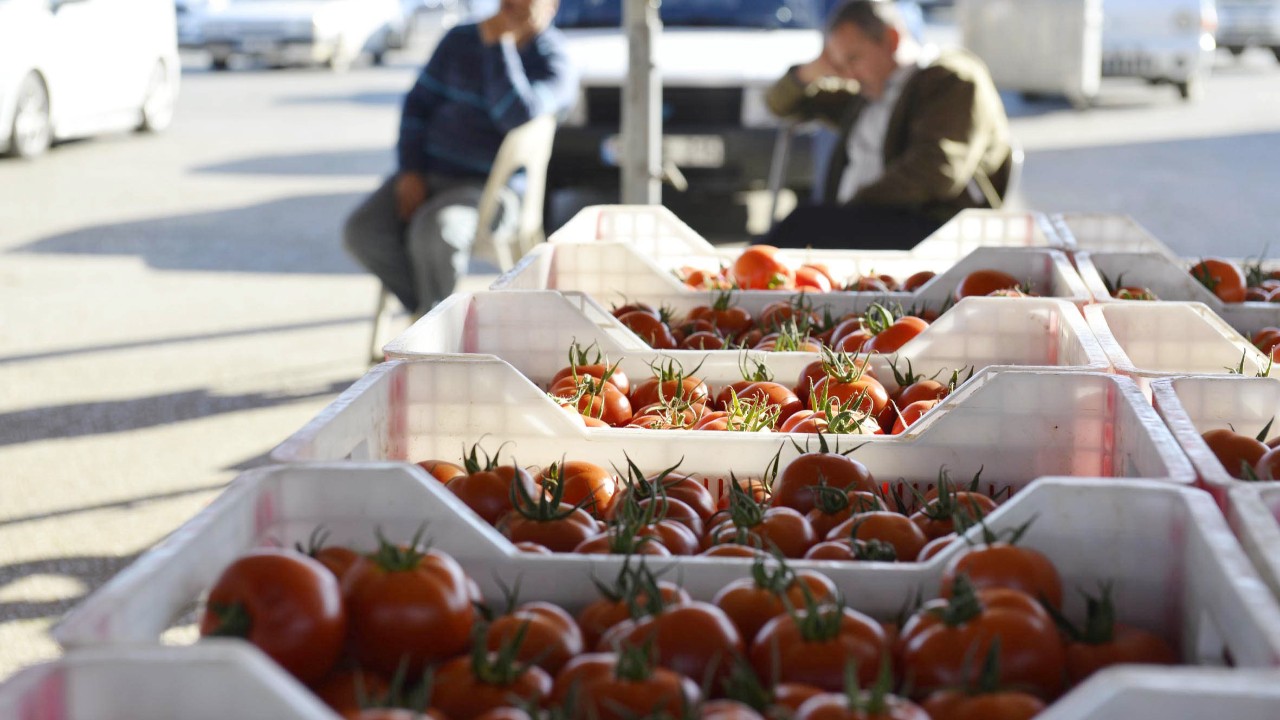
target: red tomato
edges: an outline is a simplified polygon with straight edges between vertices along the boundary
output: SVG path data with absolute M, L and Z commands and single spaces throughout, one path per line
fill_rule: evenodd
M 335 577 L 324 565 L 301 553 L 286 549 L 262 548 L 243 555 L 225 568 L 209 592 L 200 624 L 201 636 L 244 637 L 305 684 L 316 683 L 333 669 L 342 651 L 348 619 L 343 606 L 341 589 Z
M 498 466 L 491 461 L 483 468 L 469 465 L 468 470 L 474 470 L 467 475 L 453 478 L 445 487 L 488 523 L 495 524 L 505 515 L 514 509 L 512 501 L 512 484 L 518 482 L 523 486 L 525 493 L 531 496 L 540 492 L 527 470 L 513 466 Z
M 1217 258 L 1205 258 L 1191 268 L 1190 272 L 1197 280 L 1221 300 L 1227 303 L 1236 303 L 1244 301 L 1246 284 L 1244 274 L 1237 265 L 1229 261 Z
M 630 399 L 633 407 L 642 408 L 657 403 L 676 401 L 703 404 L 709 401 L 709 390 L 705 382 L 695 377 L 679 375 L 674 377 L 657 377 L 648 379 L 634 388 Z
M 909 562 L 915 559 L 928 540 L 920 529 L 904 515 L 889 511 L 874 511 L 854 515 L 831 530 L 825 538 L 829 540 L 837 540 L 851 538 L 864 541 L 879 540 L 892 546 L 899 560 Z
M 802 558 L 807 550 L 818 540 L 804 515 L 789 507 L 773 507 L 766 509 L 759 507 L 755 510 L 749 510 L 739 513 L 731 508 L 731 518 L 711 529 L 708 539 L 710 543 L 744 542 L 770 550 L 775 550 L 788 558 Z
M 771 570 L 763 561 L 753 566 L 753 576 L 732 581 L 716 594 L 712 602 L 723 610 L 738 629 L 743 639 L 750 644 L 764 624 L 773 618 L 786 613 L 788 608 L 805 607 L 805 590 L 817 603 L 833 599 L 838 595 L 834 583 L 826 576 L 810 570 L 791 571 L 781 566 Z
M 744 388 L 739 394 L 739 400 L 749 400 L 762 399 L 769 404 L 779 408 L 778 422 L 782 422 L 799 410 L 803 409 L 803 405 L 796 395 L 788 388 L 778 383 L 765 381 L 753 383 Z
M 684 708 L 696 706 L 701 694 L 694 680 L 662 667 L 652 668 L 644 662 L 643 653 L 638 661 L 633 653 L 620 657 L 615 653 L 587 653 L 572 659 L 556 677 L 552 695 L 553 703 L 562 707 L 572 696 L 573 702 L 571 720 L 627 720 L 661 714 L 674 718 L 683 717 Z
M 724 338 L 712 331 L 701 331 L 690 334 L 679 343 L 679 349 L 694 350 L 719 350 L 724 348 L 726 343 Z
M 1020 284 L 1017 278 L 1001 271 L 990 269 L 985 269 L 972 272 L 963 278 L 954 292 L 954 297 L 957 301 L 965 297 L 974 296 L 986 296 L 998 291 L 1018 288 Z
M 761 714 L 746 704 L 733 700 L 722 699 L 703 703 L 699 711 L 700 720 L 765 720 Z
M 1268 449 L 1267 445 L 1255 438 L 1225 429 L 1216 429 L 1202 433 L 1202 439 L 1232 477 L 1243 480 L 1257 466 Z
M 472 720 L 488 712 L 507 706 L 537 706 L 552 693 L 552 678 L 541 667 L 519 663 L 495 653 L 485 653 L 478 651 L 469 656 L 459 657 L 445 663 L 435 669 L 431 698 L 433 706 L 451 720 Z
M 818 538 L 825 538 L 836 527 L 855 514 L 886 509 L 879 497 L 872 492 L 857 490 L 846 491 L 822 486 L 815 486 L 817 490 L 815 507 L 806 514 Z
M 780 682 L 803 683 L 834 692 L 844 689 L 846 664 L 856 664 L 859 684 L 867 686 L 875 679 L 882 658 L 888 650 L 887 640 L 881 626 L 872 619 L 850 608 L 836 606 L 814 607 L 771 618 L 759 631 L 749 651 L 750 661 L 761 680 L 770 685 Z
M 964 512 L 972 521 L 984 518 L 996 509 L 996 502 L 989 497 L 977 492 L 948 490 L 936 496 L 926 500 L 925 505 L 910 516 L 912 521 L 916 523 L 928 538 L 932 540 L 952 533 L 955 529 L 954 517 L 957 512 Z
M 931 280 L 936 277 L 936 273 L 932 271 L 921 271 L 913 274 L 904 280 L 901 286 L 901 290 L 905 292 L 914 292 Z
M 749 330 L 752 324 L 752 318 L 749 312 L 742 308 L 730 304 L 731 300 L 730 294 L 726 293 L 717 298 L 711 306 L 699 306 L 690 311 L 688 317 L 689 321 L 706 320 L 712 328 L 727 336 L 737 336 Z
M 928 542 L 917 557 L 917 562 L 923 562 L 927 561 L 960 538 L 955 532 L 932 539 Z
M 807 700 L 796 712 L 793 720 L 931 720 L 930 716 L 920 707 L 908 700 L 892 695 L 885 695 L 876 701 L 872 693 L 866 691 L 856 694 L 852 700 L 847 691 L 839 693 L 824 693 Z
M 343 669 L 334 671 L 313 688 L 317 696 L 327 705 L 340 715 L 354 714 L 359 712 L 363 704 L 386 697 L 390 689 L 389 683 L 380 676 L 373 672 L 362 670 Z
M 753 245 L 746 248 L 735 261 L 732 267 L 732 275 L 737 285 L 742 288 L 756 290 L 780 288 L 790 285 L 789 270 L 776 258 L 777 248 L 769 245 Z
M 810 394 L 809 407 L 814 410 L 825 410 L 828 402 L 835 401 L 841 409 L 853 409 L 860 413 L 872 415 L 878 415 L 889 402 L 888 393 L 880 382 L 870 375 L 861 375 L 837 377 L 831 376 L 820 379 L 813 387 Z
M 971 546 L 952 557 L 944 571 L 941 583 L 941 597 L 950 598 L 957 575 L 966 575 L 973 586 L 980 589 L 1001 587 L 1019 590 L 1033 597 L 1050 603 L 1060 608 L 1062 600 L 1062 585 L 1058 572 L 1050 560 L 1043 554 L 1031 548 L 998 542 L 979 546 Z
M 618 427 L 625 425 L 633 418 L 632 406 L 626 395 L 613 384 L 597 380 L 589 376 L 580 376 L 577 380 L 568 377 L 558 380 L 548 391 L 551 396 L 572 403 L 578 412 L 585 416 L 598 419 L 611 426 Z
M 902 409 L 895 420 L 890 434 L 902 434 L 911 425 L 918 421 L 920 417 L 939 404 L 940 400 L 920 400 L 912 403 L 902 408 Z
M 894 398 L 899 407 L 904 408 L 914 402 L 925 400 L 941 400 L 949 394 L 950 388 L 946 385 L 938 381 L 930 379 L 920 379 L 900 389 Z
M 426 460 L 416 463 L 438 480 L 442 482 L 447 482 L 454 477 L 466 474 L 464 468 L 454 463 L 441 460 Z
M 905 316 L 897 319 L 887 328 L 877 334 L 866 342 L 863 348 L 863 352 L 876 353 L 895 353 L 904 345 L 929 327 L 929 323 L 920 318 L 912 316 Z
M 874 493 L 877 488 L 873 477 L 865 465 L 843 454 L 822 451 L 805 453 L 795 458 L 781 472 L 773 485 L 773 502 L 775 506 L 789 507 L 803 513 L 808 513 L 814 509 L 816 501 L 814 488 L 821 485 L 847 491 L 856 490 Z
M 565 503 L 551 502 L 544 498 L 537 502 L 531 503 L 518 502 L 516 509 L 504 516 L 495 526 L 499 531 L 514 543 L 525 542 L 535 543 L 555 552 L 571 552 L 583 542 L 598 533 L 599 529 L 596 521 L 584 510 Z
M 1046 706 L 1042 700 L 1031 694 L 1011 690 L 974 694 L 970 694 L 957 690 L 943 690 L 933 693 L 922 705 L 930 720 L 1029 720 L 1044 710 Z
M 597 646 L 602 636 L 612 627 L 631 617 L 631 606 L 627 598 L 629 594 L 634 595 L 633 601 L 638 609 L 648 608 L 652 604 L 650 598 L 642 591 L 648 581 L 637 581 L 633 570 L 630 574 L 624 570 L 617 583 L 602 597 L 590 603 L 579 612 L 577 620 L 582 632 L 585 646 L 589 648 Z M 662 607 L 687 602 L 691 599 L 686 592 L 678 586 L 667 581 L 657 581 L 654 586 L 658 590 Z
M 1170 645 L 1161 637 L 1151 632 L 1116 622 L 1110 586 L 1104 584 L 1100 597 L 1086 597 L 1086 617 L 1084 625 L 1078 628 L 1060 617 L 1059 622 L 1068 636 L 1066 651 L 1066 669 L 1069 682 L 1074 686 L 1099 670 L 1113 665 L 1128 663 L 1170 665 L 1178 663 L 1178 656 Z
M 585 461 L 569 460 L 562 463 L 554 463 L 539 473 L 534 481 L 544 489 L 549 483 L 557 483 L 563 486 L 562 502 L 572 505 L 579 505 L 596 517 L 603 517 L 610 507 L 620 484 L 616 475 L 602 467 Z
M 599 644 L 600 649 L 619 649 L 623 647 L 650 647 L 658 664 L 691 679 L 698 678 L 700 683 L 710 681 L 722 682 L 728 673 L 734 658 L 742 654 L 744 646 L 741 636 L 729 617 L 718 606 L 700 601 L 691 601 L 667 606 L 660 613 L 623 621 L 605 633 Z
M 617 518 L 619 509 L 633 492 L 638 498 L 652 497 L 659 494 L 664 494 L 669 498 L 679 500 L 693 509 L 705 524 L 718 510 L 714 497 L 703 482 L 693 476 L 672 472 L 651 476 L 642 482 L 623 487 L 619 492 L 608 516 L 610 520 Z M 660 481 L 661 489 L 657 485 Z
M 797 289 L 808 290 L 820 292 L 828 292 L 832 290 L 832 283 L 829 277 L 814 267 L 805 265 L 798 268 L 795 272 L 795 285 Z
M 633 332 L 654 349 L 673 349 L 677 348 L 677 342 L 670 329 L 662 320 L 649 313 L 642 311 L 633 311 L 617 318 L 619 322 Z
M 630 379 L 618 364 L 611 365 L 606 362 L 587 363 L 584 355 L 583 362 L 576 363 L 560 370 L 552 377 L 548 387 L 554 386 L 560 381 L 567 378 L 575 382 L 584 376 L 607 381 L 625 395 L 630 392 Z
M 378 553 L 353 568 L 344 587 L 350 621 L 352 652 L 362 666 L 390 676 L 402 667 L 411 676 L 420 674 L 425 666 L 457 656 L 469 648 L 475 616 L 470 580 L 457 562 L 442 552 L 399 548 L 384 543 Z

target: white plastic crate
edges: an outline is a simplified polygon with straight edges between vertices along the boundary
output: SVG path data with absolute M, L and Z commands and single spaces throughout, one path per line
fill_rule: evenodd
M 1084 252 L 1157 254 L 1175 262 L 1180 259 L 1176 253 L 1128 215 L 1097 213 L 1062 213 L 1050 216 L 1050 222 L 1055 232 L 1069 250 L 1077 253 Z
M 445 353 L 475 353 L 495 356 L 507 361 L 543 388 L 558 370 L 568 366 L 568 350 L 574 341 L 584 348 L 593 343 L 634 380 L 651 376 L 651 366 L 664 358 L 676 358 L 687 371 L 700 366 L 698 375 L 716 388 L 740 380 L 744 351 L 654 350 L 590 298 L 580 293 L 545 291 L 493 291 L 452 295 L 383 348 L 388 359 L 414 359 Z M 917 374 L 949 373 L 962 368 L 1004 365 L 1106 371 L 1110 364 L 1081 315 L 1069 302 L 1051 299 L 1027 299 L 1012 303 L 1000 298 L 977 297 L 964 299 L 893 355 L 873 355 L 871 363 L 877 377 L 891 390 L 896 389 L 891 364 L 906 372 L 908 360 Z M 819 357 L 816 353 L 748 351 L 747 356 L 766 363 L 781 383 L 794 385 L 805 366 Z M 825 306 L 835 318 L 854 308 L 837 302 Z M 701 302 L 690 298 L 672 309 L 683 315 Z
M 1150 381 L 1158 378 L 1198 374 L 1211 375 L 1226 375 L 1243 364 L 1243 374 L 1251 377 L 1268 367 L 1268 358 L 1203 303 L 1187 302 L 1121 302 L 1092 305 L 1084 309 L 1085 317 L 1116 371 L 1134 378 L 1150 397 Z
M 1280 712 L 1280 672 L 1272 670 L 1175 667 L 1171 668 L 1147 668 L 1125 666 L 1106 670 L 1092 677 L 1070 694 L 1037 716 L 1037 720 L 1201 720 L 1208 718 L 1238 720 L 1275 720 Z
M 722 250 L 713 245 L 682 221 L 666 207 L 658 205 L 600 205 L 585 208 L 547 239 L 553 244 L 623 241 L 631 244 L 647 255 L 657 257 L 716 254 L 732 257 L 737 252 Z M 923 259 L 956 261 L 978 247 L 1067 247 L 1048 218 L 1040 213 L 969 209 L 961 212 L 910 250 L 862 250 L 834 251 L 839 253 L 891 257 L 908 255 Z
M 1127 303 L 1144 301 L 1114 299 L 1107 290 L 1104 277 L 1114 282 L 1149 288 L 1161 301 L 1192 301 L 1204 304 L 1236 330 L 1251 336 L 1257 331 L 1267 326 L 1280 326 L 1280 303 L 1260 302 L 1225 303 L 1206 288 L 1190 274 L 1189 263 L 1178 261 L 1154 253 L 1114 253 L 1110 252 L 1088 253 L 1081 252 L 1075 255 L 1076 266 L 1084 282 L 1098 303 Z
M 520 583 L 523 599 L 555 602 L 574 612 L 596 596 L 590 579 L 614 577 L 624 558 L 566 554 L 539 556 L 522 554 L 487 524 L 457 522 L 458 502 L 443 486 L 412 465 L 281 465 L 247 472 L 206 509 L 80 604 L 55 628 L 55 637 L 68 648 L 122 642 L 154 642 L 162 629 L 180 615 L 235 557 L 258 545 L 287 546 L 306 539 L 317 525 L 323 525 L 336 543 L 370 551 L 376 527 L 390 537 L 409 537 L 424 519 L 435 548 L 456 556 L 488 597 L 501 597 L 501 585 Z M 1118 619 L 1160 633 L 1174 643 L 1188 663 L 1214 665 L 1229 657 L 1238 665 L 1270 667 L 1280 663 L 1280 606 L 1261 583 L 1212 500 L 1204 493 L 1157 482 L 1052 478 L 1034 482 L 989 516 L 989 526 L 998 531 L 1034 520 L 1022 543 L 1046 553 L 1062 574 L 1067 614 L 1078 616 L 1084 601 L 1071 588 L 1096 589 L 1100 581 L 1114 580 Z M 821 569 L 840 587 L 851 606 L 881 618 L 890 618 L 915 597 L 936 595 L 942 568 L 963 545 L 954 544 L 926 563 L 795 561 L 794 566 Z M 752 563 L 744 558 L 651 558 L 655 571 L 669 567 L 694 598 L 708 599 L 731 580 L 749 575 Z
M 1201 438 L 1202 433 L 1210 430 L 1234 428 L 1238 432 L 1253 436 L 1280 414 L 1280 378 L 1232 377 L 1185 377 L 1159 380 L 1152 384 L 1153 404 L 1194 466 L 1201 482 L 1225 505 L 1227 489 L 1244 482 L 1232 478 Z M 1280 420 L 1272 424 L 1271 437 L 1280 434 Z M 1280 487 L 1280 482 L 1252 483 L 1248 485 Z
M 688 287 L 674 273 L 683 266 L 714 270 L 724 263 L 731 263 L 738 250 L 728 256 L 710 255 L 658 258 L 631 244 L 623 242 L 601 242 L 593 243 L 548 243 L 537 246 L 490 287 L 495 290 L 549 289 L 586 292 L 604 304 L 640 301 L 655 304 L 678 302 L 683 297 L 709 298 L 716 294 Z M 837 302 L 841 296 L 853 296 L 843 301 L 889 301 L 917 307 L 942 308 L 966 274 L 981 269 L 1001 270 L 1030 285 L 1034 294 L 1065 299 L 1084 305 L 1093 298 L 1068 258 L 1062 251 L 1043 249 L 978 248 L 957 259 L 870 258 L 843 251 L 785 251 L 778 256 L 793 267 L 805 262 L 822 262 L 838 278 L 885 272 L 901 280 L 920 270 L 932 270 L 939 274 L 914 292 L 850 292 L 810 293 L 813 298 Z M 794 296 L 797 290 L 739 290 L 735 295 L 751 298 L 751 302 L 761 304 Z
M 313 420 L 274 450 L 271 457 L 278 462 L 341 460 L 422 460 L 460 457 L 462 447 L 482 440 L 514 443 L 511 450 L 521 462 L 549 462 L 564 455 L 604 464 L 615 462 L 625 452 L 655 468 L 683 462 L 684 470 L 711 476 L 758 476 L 781 446 L 784 461 L 796 453 L 789 438 L 804 439 L 802 435 L 601 428 L 586 428 L 507 363 L 482 356 L 442 356 L 425 361 L 394 361 L 374 368 Z M 1098 373 L 1001 370 L 981 372 L 900 436 L 844 436 L 844 447 L 866 442 L 857 457 L 872 468 L 882 467 L 891 476 L 935 477 L 943 464 L 959 477 L 971 476 L 982 467 L 985 480 L 1013 485 L 1044 475 L 1159 478 L 1189 484 L 1195 477 L 1190 465 L 1148 403 L 1130 379 Z
M 1272 483 L 1263 485 L 1238 483 L 1229 489 L 1226 511 L 1229 523 L 1260 576 L 1276 597 L 1280 597 L 1280 485 Z
M 191 647 L 125 646 L 90 648 L 74 651 L 56 660 L 23 669 L 0 685 L 0 718 L 7 720 L 223 720 L 230 718 L 246 720 L 338 720 L 338 716 L 284 670 L 251 645 L 237 640 L 213 639 Z

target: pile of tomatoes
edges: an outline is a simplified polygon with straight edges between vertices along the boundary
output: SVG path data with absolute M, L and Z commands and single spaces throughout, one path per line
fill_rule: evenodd
M 869 366 L 867 356 L 821 350 L 821 357 L 805 367 L 792 386 L 774 381 L 766 364 L 742 368 L 742 379 L 714 389 L 674 359 L 652 367 L 653 376 L 634 384 L 621 368 L 594 349 L 573 345 L 569 351 L 570 363 L 553 375 L 547 394 L 590 427 L 627 427 L 721 431 L 859 434 L 899 434 L 947 396 L 964 380 L 956 370 L 949 379 L 926 378 L 913 373 L 908 361 L 906 373 L 891 365 L 898 390 L 891 394 Z M 922 329 L 897 321 L 877 337 L 893 334 L 899 340 Z
M 1264 270 L 1260 262 L 1240 264 L 1230 260 L 1219 258 L 1204 258 L 1191 267 L 1189 272 L 1194 278 L 1224 303 L 1257 302 L 1280 302 L 1280 270 Z M 1112 296 L 1119 299 L 1146 300 L 1160 300 L 1150 288 L 1123 284 L 1123 274 L 1114 281 L 1104 276 L 1103 281 Z
M 707 478 L 681 473 L 675 467 L 648 475 L 628 459 L 623 473 L 579 460 L 565 460 L 532 471 L 480 455 L 475 447 L 461 465 L 441 460 L 422 461 L 421 465 L 459 499 L 523 551 L 536 554 L 557 553 L 759 557 L 769 552 L 783 557 L 832 560 L 925 561 L 956 540 L 959 533 L 997 508 L 996 498 L 980 489 L 979 477 L 959 487 L 942 470 L 935 488 L 921 495 L 906 481 L 878 482 L 867 467 L 846 453 L 833 452 L 821 436 L 818 449 L 798 455 L 779 473 L 777 459 L 759 478 Z M 717 498 L 709 488 L 724 488 Z
M 1258 435 L 1252 436 L 1237 432 L 1233 429 L 1221 428 L 1207 431 L 1202 434 L 1202 439 L 1232 477 L 1243 480 L 1260 481 L 1280 480 L 1280 436 L 1268 439 L 1268 433 L 1273 425 L 1269 422 Z
M 1062 582 L 1053 564 L 1037 551 L 998 540 L 970 547 L 950 560 L 942 576 L 941 597 L 903 610 L 897 621 L 882 622 L 846 605 L 836 583 L 819 572 L 792 569 L 780 560 L 759 559 L 748 576 L 731 582 L 707 599 L 698 599 L 629 558 L 612 584 L 596 581 L 600 596 L 573 609 L 509 596 L 499 605 L 486 605 L 477 585 L 458 562 L 446 553 L 422 547 L 419 536 L 402 546 L 379 536 L 377 551 L 365 555 L 341 546 L 253 550 L 228 565 L 209 593 L 201 624 L 201 634 L 246 637 L 346 718 L 414 720 L 633 720 L 637 718 L 703 718 L 719 720 L 1016 719 L 1032 717 L 1073 685 L 1105 666 L 1124 662 L 1175 663 L 1173 648 L 1155 634 L 1116 623 L 1108 587 L 1092 601 L 1086 622 L 1078 628 L 1061 614 Z

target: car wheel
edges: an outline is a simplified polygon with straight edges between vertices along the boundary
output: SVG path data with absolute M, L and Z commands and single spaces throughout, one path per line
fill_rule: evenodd
M 214 57 L 211 61 L 211 68 L 216 71 L 225 71 L 229 69 L 230 65 L 230 57 Z
M 373 64 L 377 66 L 381 66 L 385 65 L 386 59 L 385 55 L 385 51 L 380 51 L 373 52 L 371 57 Z
M 10 152 L 17 157 L 26 158 L 33 158 L 43 154 L 51 144 L 53 136 L 48 92 L 43 80 L 37 73 L 32 72 L 25 77 L 19 87 L 10 138 Z
M 1227 46 L 1226 48 L 1233 57 L 1239 57 L 1243 54 L 1245 50 L 1245 46 Z
M 1195 102 L 1200 100 L 1204 94 L 1205 79 L 1201 76 L 1191 75 L 1186 80 L 1175 83 L 1179 94 L 1182 99 L 1189 102 Z
M 176 94 L 173 80 L 164 61 L 160 59 L 154 66 L 146 95 L 141 110 L 141 121 L 137 129 L 144 132 L 158 133 L 168 128 L 172 120 L 176 98 Z
M 1271 49 L 1277 61 L 1280 62 L 1280 46 L 1272 47 Z

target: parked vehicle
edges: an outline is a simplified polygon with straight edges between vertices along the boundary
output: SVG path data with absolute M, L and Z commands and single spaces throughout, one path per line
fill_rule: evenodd
M 1218 46 L 1223 47 L 1236 56 L 1241 55 L 1247 46 L 1256 46 L 1270 49 L 1280 62 L 1280 0 L 1217 0 L 1218 24 L 1216 39 Z
M 227 6 L 228 0 L 175 0 L 175 10 L 177 15 L 178 43 L 181 48 L 200 48 L 203 43 L 202 23 L 205 15 L 211 12 L 216 12 Z
M 226 70 L 234 56 L 246 57 L 275 66 L 324 65 L 336 70 L 344 70 L 363 54 L 368 54 L 375 64 L 381 64 L 387 51 L 399 46 L 404 37 L 404 15 L 399 0 L 232 0 L 225 8 L 205 15 L 201 24 L 202 47 L 210 53 L 213 69 Z
M 175 11 L 172 0 L 0 0 L 0 152 L 25 157 L 40 156 L 55 141 L 132 128 L 155 132 L 170 125 L 179 84 L 180 67 L 177 52 Z
M 1162 83 L 1173 84 L 1184 99 L 1196 99 L 1201 95 L 1212 66 L 1215 47 L 1214 35 L 1218 25 L 1218 14 L 1213 0 L 1103 0 L 1102 73 L 1104 77 L 1140 77 L 1154 84 Z

